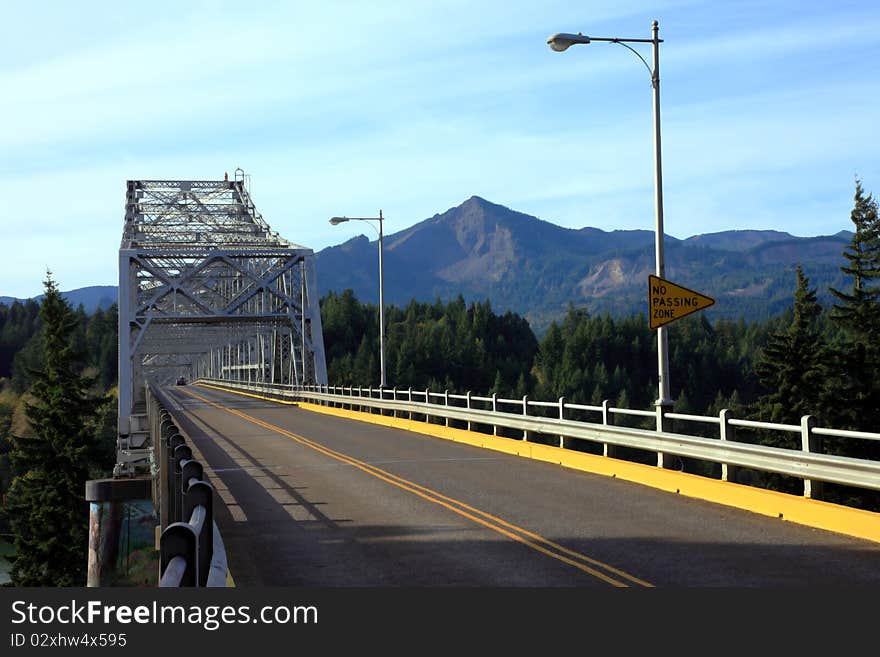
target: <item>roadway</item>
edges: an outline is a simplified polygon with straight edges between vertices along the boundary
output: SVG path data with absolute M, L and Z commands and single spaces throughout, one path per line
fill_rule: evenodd
M 169 388 L 169 393 L 182 410 L 177 416 L 217 493 L 215 516 L 226 546 L 229 567 L 237 586 L 308 586 L 641 587 L 783 587 L 880 585 L 880 545 L 626 482 L 413 433 L 307 411 L 300 408 L 197 386 Z

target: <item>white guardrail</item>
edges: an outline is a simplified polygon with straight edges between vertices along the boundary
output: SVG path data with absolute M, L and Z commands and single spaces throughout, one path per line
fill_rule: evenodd
M 820 428 L 814 416 L 803 416 L 800 426 L 734 419 L 726 408 L 716 417 L 681 414 L 669 412 L 613 408 L 606 400 L 601 406 L 566 403 L 562 397 L 556 402 L 478 396 L 425 391 L 329 386 L 294 386 L 224 380 L 201 379 L 196 382 L 296 401 L 307 401 L 350 409 L 389 412 L 398 418 L 402 413 L 411 419 L 420 414 L 427 423 L 432 418 L 444 421 L 447 427 L 451 419 L 465 423 L 469 431 L 475 424 L 490 427 L 497 436 L 499 427 L 522 432 L 522 440 L 529 440 L 532 433 L 557 437 L 561 448 L 570 447 L 569 438 L 602 443 L 604 456 L 613 456 L 613 447 L 620 446 L 657 452 L 659 467 L 671 467 L 668 455 L 698 459 L 721 464 L 721 480 L 736 481 L 735 468 L 740 467 L 803 478 L 805 497 L 820 497 L 820 481 L 880 491 L 880 462 L 871 460 L 821 453 L 821 436 L 827 436 L 880 441 L 880 433 Z M 800 434 L 801 449 L 787 449 L 734 441 L 734 427 Z M 667 431 L 669 420 L 678 420 L 718 426 L 718 438 L 710 438 Z M 657 430 L 614 426 L 614 416 L 632 416 L 656 419 Z M 595 414 L 598 422 L 581 421 L 570 417 L 572 410 Z M 542 407 L 547 414 L 552 408 L 554 417 L 538 416 Z M 509 412 L 508 408 L 518 408 L 520 412 Z

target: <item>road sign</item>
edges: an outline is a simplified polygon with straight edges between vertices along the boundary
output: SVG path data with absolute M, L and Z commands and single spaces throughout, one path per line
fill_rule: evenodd
M 715 300 L 702 294 L 653 275 L 649 275 L 648 283 L 649 324 L 651 329 L 655 329 L 661 326 L 713 305 Z

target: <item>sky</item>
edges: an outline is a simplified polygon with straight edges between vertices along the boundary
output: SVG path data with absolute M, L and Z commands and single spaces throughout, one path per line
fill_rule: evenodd
M 775 229 L 806 237 L 850 229 L 855 179 L 880 195 L 880 104 L 880 2 L 748 0 L 646 2 L 615 0 L 278 1 L 128 2 L 0 1 L 5 27 L 0 47 L 0 296 L 30 297 L 40 293 L 47 268 L 63 290 L 116 283 L 127 179 L 220 179 L 240 166 L 250 177 L 250 190 L 260 213 L 284 238 L 317 251 L 371 230 L 361 222 L 330 226 L 330 216 L 384 216 L 388 235 L 477 196 L 562 226 L 654 230 L 653 110 L 649 70 L 620 44 L 595 42 L 554 53 L 545 42 L 553 32 L 577 32 L 596 37 L 650 38 L 651 20 L 659 20 L 663 189 L 666 233 L 675 237 L 737 229 Z M 638 51 L 650 62 L 651 44 L 641 44 Z

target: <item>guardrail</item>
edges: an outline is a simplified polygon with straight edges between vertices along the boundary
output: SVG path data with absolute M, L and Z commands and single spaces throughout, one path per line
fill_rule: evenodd
M 716 417 L 671 413 L 658 406 L 656 412 L 612 407 L 606 400 L 600 405 L 570 404 L 562 398 L 555 402 L 478 396 L 423 391 L 329 386 L 287 386 L 278 384 L 246 383 L 226 380 L 200 379 L 205 383 L 287 399 L 310 401 L 325 405 L 383 413 L 431 422 L 431 417 L 449 426 L 451 421 L 460 421 L 471 431 L 476 425 L 491 426 L 493 435 L 498 435 L 499 427 L 521 432 L 522 440 L 529 440 L 535 434 L 557 436 L 559 448 L 569 448 L 571 438 L 601 443 L 603 456 L 614 456 L 614 447 L 627 447 L 657 452 L 659 467 L 670 467 L 669 455 L 698 459 L 721 464 L 721 480 L 735 481 L 736 468 L 746 468 L 802 478 L 804 497 L 821 498 L 821 481 L 880 491 L 880 462 L 822 453 L 822 435 L 867 440 L 880 440 L 880 433 L 820 428 L 814 416 L 804 416 L 799 425 L 759 422 L 732 418 L 726 408 Z M 788 449 L 735 441 L 734 427 L 760 429 L 799 434 L 801 449 Z M 670 419 L 718 426 L 718 439 L 668 431 Z M 615 426 L 615 416 L 631 416 L 656 419 L 656 430 Z M 571 418 L 572 411 L 595 415 L 599 421 L 593 422 Z M 552 410 L 553 417 L 537 415 L 539 409 Z M 506 412 L 505 407 L 519 408 L 519 412 Z
M 213 486 L 203 479 L 204 471 L 202 464 L 193 458 L 192 450 L 167 409 L 164 397 L 159 391 L 148 387 L 148 406 L 154 440 L 153 465 L 159 474 L 154 483 L 154 499 L 157 503 L 162 530 L 160 538 L 160 587 L 201 587 L 225 584 L 225 553 L 220 568 L 211 568 L 215 557 L 215 530 L 213 516 Z M 210 582 L 212 570 L 222 570 L 222 584 Z

